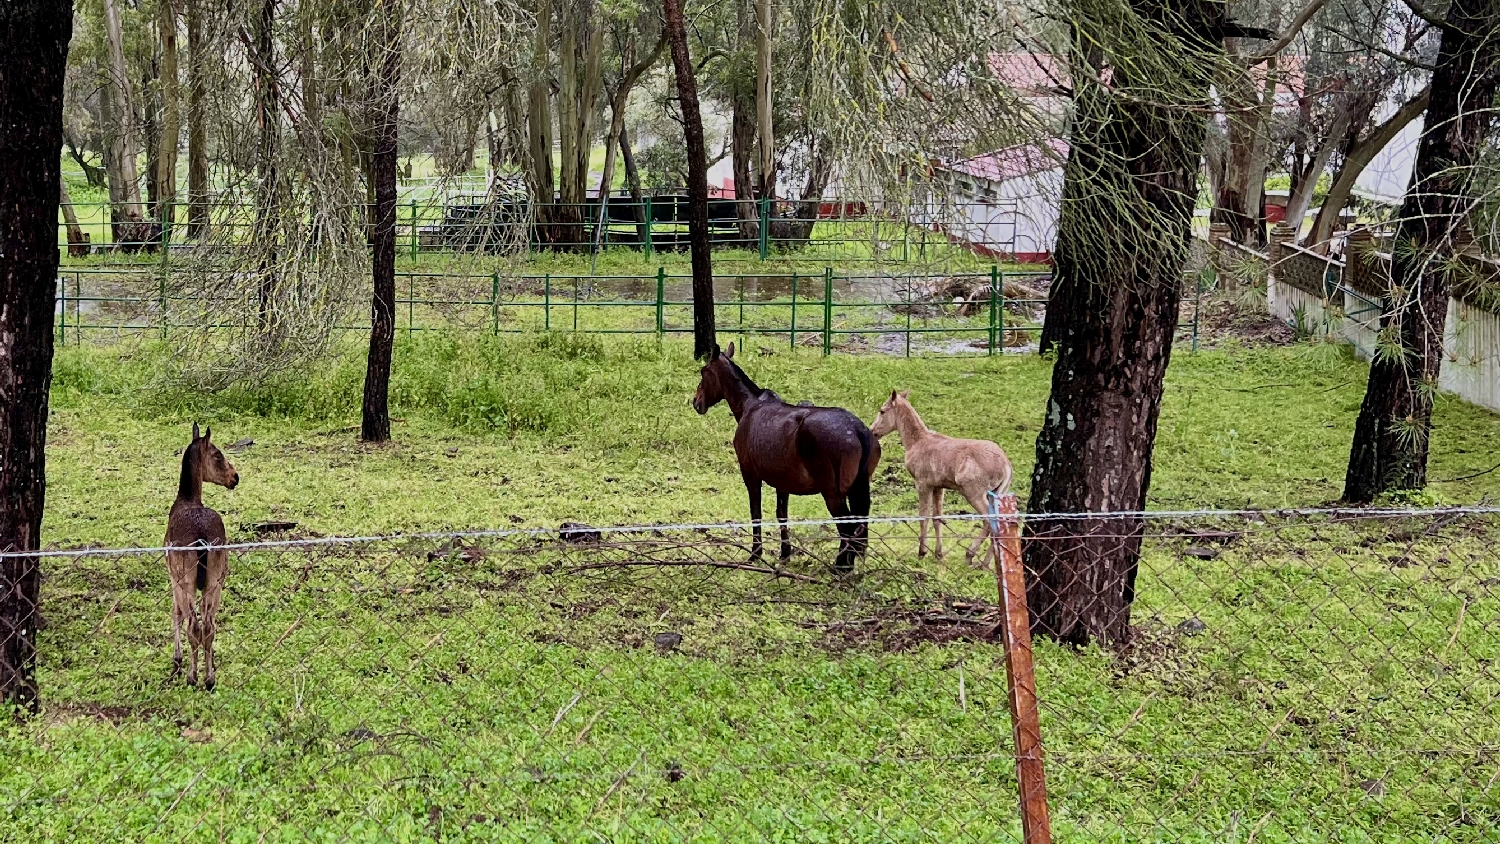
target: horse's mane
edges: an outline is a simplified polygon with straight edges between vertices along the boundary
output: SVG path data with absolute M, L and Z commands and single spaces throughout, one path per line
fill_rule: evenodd
M 742 384 L 754 395 L 758 396 L 765 391 L 761 388 L 731 359 L 726 357 L 722 359 L 730 366 L 731 370 Z

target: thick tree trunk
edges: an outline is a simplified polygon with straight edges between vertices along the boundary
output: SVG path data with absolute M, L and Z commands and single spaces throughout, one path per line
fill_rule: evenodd
M 664 19 L 674 67 L 687 151 L 689 214 L 689 237 L 693 278 L 694 354 L 696 358 L 707 358 L 716 343 L 713 276 L 710 251 L 711 247 L 708 218 L 707 154 L 693 65 L 689 53 L 681 0 L 664 0 Z
M 58 265 L 56 223 L 61 186 L 60 163 L 64 79 L 74 11 L 70 0 L 9 0 L 0 6 L 0 229 L 0 551 L 28 552 L 40 549 L 45 493 L 45 452 L 53 343 L 56 272 Z M 28 712 L 37 712 L 36 645 L 40 614 L 40 560 L 35 557 L 0 557 L 0 702 Z
M 561 71 L 558 104 L 558 127 L 560 142 L 559 203 L 553 221 L 561 229 L 564 240 L 571 248 L 583 248 L 588 242 L 584 211 L 587 200 L 587 179 L 601 91 L 601 67 L 604 14 L 593 0 L 580 0 L 569 5 L 565 13 L 560 52 Z
M 1354 434 L 1344 493 L 1346 502 L 1367 504 L 1384 492 L 1425 488 L 1433 403 L 1441 364 L 1453 260 L 1457 251 L 1455 240 L 1466 227 L 1474 171 L 1489 134 L 1500 71 L 1500 5 L 1491 0 L 1454 0 L 1446 15 L 1425 126 L 1401 214 L 1392 256 L 1392 280 L 1381 322 L 1381 344 L 1377 347 Z
M 158 0 L 159 21 L 158 25 L 162 54 L 160 70 L 161 110 L 157 156 L 157 208 L 154 217 L 158 224 L 169 230 L 171 209 L 176 201 L 176 177 L 181 125 L 177 35 L 177 0 Z
M 1385 148 L 1405 127 L 1427 110 L 1434 89 L 1430 86 L 1405 104 L 1392 116 L 1359 139 L 1351 137 L 1343 155 L 1343 161 L 1333 180 L 1328 193 L 1303 243 L 1309 247 L 1325 251 L 1338 223 L 1339 216 L 1347 205 L 1358 178 L 1379 152 Z
M 128 251 L 135 251 L 150 240 L 150 231 L 141 197 L 137 166 L 140 152 L 137 140 L 135 112 L 136 104 L 124 50 L 123 30 L 116 0 L 104 0 L 103 7 L 108 64 L 108 78 L 102 92 L 109 100 L 108 114 L 113 125 L 109 127 L 111 148 L 105 161 L 111 186 L 114 240 Z
M 1264 184 L 1268 158 L 1270 109 L 1274 105 L 1275 91 L 1274 57 L 1266 72 L 1263 91 L 1257 92 L 1248 67 L 1238 64 L 1250 58 L 1239 57 L 1231 76 L 1221 86 L 1227 126 L 1227 150 L 1224 173 L 1211 214 L 1211 222 L 1229 225 L 1229 237 L 1236 242 L 1263 247 L 1266 238 L 1263 224 Z
M 538 0 L 536 29 L 528 90 L 527 117 L 529 165 L 527 169 L 528 186 L 532 204 L 535 230 L 543 243 L 552 243 L 560 239 L 551 224 L 554 216 L 555 188 L 552 159 L 553 144 L 550 81 L 550 34 L 552 13 L 550 0 Z
M 1137 512 L 1145 508 L 1163 384 L 1178 316 L 1182 267 L 1187 254 L 1206 124 L 1191 108 L 1112 96 L 1098 81 L 1079 74 L 1077 88 L 1046 332 L 1057 354 L 1028 506 L 1030 513 Z M 1026 563 L 1033 632 L 1071 643 L 1127 641 L 1142 529 L 1138 516 L 1051 520 L 1034 516 L 1027 519 Z M 1137 14 L 1158 26 L 1158 38 L 1169 43 L 1164 59 L 1214 50 L 1212 32 L 1222 20 L 1223 6 L 1206 0 L 1186 3 L 1134 0 Z M 1193 68 L 1182 68 L 1180 78 L 1141 80 L 1161 90 L 1172 90 L 1179 103 L 1203 102 L 1208 97 L 1208 80 Z M 1114 69 L 1114 86 L 1128 91 L 1135 83 L 1125 68 Z
M 813 156 L 810 162 L 806 179 L 792 219 L 788 221 L 773 221 L 770 234 L 776 241 L 793 247 L 804 245 L 810 240 L 821 206 L 821 201 L 832 176 L 833 164 L 831 142 L 825 137 L 817 141 Z
M 756 48 L 757 64 L 756 98 L 758 139 L 758 196 L 775 199 L 776 186 L 775 145 L 773 119 L 772 77 L 771 72 L 773 28 L 772 0 L 756 0 L 757 16 Z
M 188 47 L 188 104 L 187 111 L 188 133 L 188 237 L 195 240 L 207 238 L 209 222 L 209 181 L 205 108 L 207 47 L 204 41 L 203 0 L 185 0 Z
M 377 12 L 381 18 L 383 52 L 380 59 L 374 133 L 372 172 L 375 194 L 373 249 L 373 287 L 370 344 L 364 388 L 361 439 L 368 442 L 385 442 L 391 438 L 388 399 L 394 336 L 397 165 L 400 60 L 399 40 L 401 23 L 398 10 L 383 9 Z

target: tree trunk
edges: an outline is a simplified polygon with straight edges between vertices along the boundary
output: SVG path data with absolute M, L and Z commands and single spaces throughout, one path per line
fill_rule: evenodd
M 1028 508 L 1030 513 L 1139 512 L 1146 504 L 1162 390 L 1178 316 L 1182 267 L 1187 255 L 1206 123 L 1194 110 L 1176 104 L 1207 101 L 1209 80 L 1185 67 L 1177 79 L 1133 80 L 1128 68 L 1114 68 L 1113 83 L 1119 91 L 1143 84 L 1174 92 L 1173 104 L 1116 97 L 1086 73 L 1076 76 L 1074 109 L 1046 331 L 1057 354 L 1044 424 L 1036 442 L 1036 464 Z M 1026 570 L 1033 631 L 1070 643 L 1127 641 L 1143 524 L 1138 517 L 1105 517 L 1084 520 L 1033 518 L 1027 518 Z M 1161 59 L 1212 51 L 1214 29 L 1223 22 L 1223 5 L 1206 0 L 1185 3 L 1133 0 L 1138 15 L 1155 26 L 1157 40 L 1168 42 Z
M 775 144 L 773 121 L 773 100 L 771 86 L 772 39 L 774 35 L 771 0 L 756 0 L 757 16 L 756 48 L 757 66 L 756 101 L 759 142 L 758 173 L 759 179 L 758 192 L 759 197 L 775 199 L 776 186 Z
M 1295 175 L 1295 182 L 1288 200 L 1285 217 L 1285 223 L 1300 234 L 1307 213 L 1313 199 L 1317 184 L 1321 178 L 1335 150 L 1342 146 L 1351 126 L 1351 121 L 1347 115 L 1339 115 L 1325 138 L 1319 139 L 1319 145 L 1305 165 Z
M 665 37 L 659 39 L 650 53 L 639 62 L 634 62 L 634 41 L 627 42 L 622 50 L 622 73 L 620 82 L 610 99 L 611 122 L 605 137 L 606 152 L 599 193 L 600 203 L 600 225 L 607 231 L 608 226 L 607 213 L 608 195 L 612 187 L 616 146 L 627 160 L 627 180 L 635 180 L 632 196 L 636 202 L 640 203 L 638 174 L 633 175 L 634 165 L 628 145 L 624 139 L 624 121 L 630 93 L 643 75 L 658 61 L 665 48 Z
M 60 164 L 64 80 L 74 12 L 70 0 L 9 0 L 0 6 L 0 193 L 7 211 L 0 215 L 0 379 L 0 550 L 26 552 L 39 550 L 45 495 L 45 451 L 53 344 L 56 273 L 58 265 L 56 225 L 61 187 Z M 36 662 L 36 635 L 40 620 L 40 560 L 35 557 L 0 557 L 0 702 L 33 714 L 39 707 Z
M 258 326 L 263 333 L 271 331 L 274 320 L 274 305 L 280 270 L 277 263 L 277 217 L 282 212 L 278 200 L 279 167 L 278 162 L 281 128 L 278 108 L 279 96 L 274 47 L 274 29 L 277 0 L 262 0 L 257 15 L 252 59 L 255 73 L 255 98 L 258 134 L 256 169 L 258 184 L 252 248 L 259 251 L 259 283 Z
M 165 231 L 170 231 L 171 211 L 176 199 L 176 174 L 181 125 L 177 35 L 177 0 L 158 0 L 159 19 L 158 24 L 162 55 L 160 70 L 160 85 L 162 102 L 157 160 L 158 206 L 155 218 Z
M 585 219 L 588 166 L 592 150 L 595 121 L 601 90 L 601 50 L 604 14 L 592 0 L 580 0 L 569 5 L 565 13 L 560 50 L 560 90 L 558 98 L 558 127 L 560 146 L 559 206 L 555 209 L 554 222 L 571 248 L 583 248 L 587 243 Z
M 394 334 L 397 168 L 400 59 L 399 43 L 401 23 L 399 10 L 383 8 L 376 11 L 380 18 L 382 54 L 378 73 L 372 169 L 375 197 L 373 247 L 373 288 L 370 344 L 364 388 L 361 439 L 368 442 L 387 442 L 391 437 L 388 401 Z
M 69 247 L 68 252 L 70 257 L 86 257 L 90 252 L 89 238 L 83 231 L 79 223 L 65 180 L 60 180 L 60 205 L 64 218 Z
M 135 251 L 151 239 L 141 198 L 137 165 L 140 153 L 136 132 L 135 99 L 124 52 L 123 30 L 116 0 L 104 0 L 103 6 L 108 63 L 108 80 L 102 91 L 110 101 L 108 110 L 114 124 L 111 128 L 111 150 L 106 162 L 111 183 L 112 203 L 112 218 L 115 222 L 114 239 L 127 251 Z
M 731 149 L 735 207 L 739 223 L 739 239 L 741 248 L 750 248 L 759 242 L 759 212 L 754 200 L 755 188 L 752 179 L 752 160 L 755 155 L 756 113 L 755 90 L 736 74 L 730 81 L 730 93 L 732 113 L 731 128 Z M 737 0 L 736 7 L 738 48 L 743 49 L 754 39 L 757 26 L 756 13 L 752 0 Z
M 635 210 L 637 225 L 638 242 L 642 249 L 646 248 L 649 235 L 641 179 L 632 151 L 627 130 L 622 126 L 617 138 L 625 171 L 627 187 L 630 193 Z
M 207 0 L 185 0 L 188 47 L 188 106 L 187 111 L 188 133 L 188 237 L 195 240 L 204 240 L 208 236 L 209 216 L 209 181 L 205 108 L 206 86 L 206 47 L 203 34 L 203 4 Z
M 554 214 L 555 189 L 552 160 L 553 147 L 549 60 L 551 11 L 550 0 L 539 0 L 528 97 L 527 117 L 529 162 L 527 173 L 529 191 L 533 208 L 534 225 L 541 242 L 551 244 L 559 239 L 551 225 Z
M 1491 0 L 1454 0 L 1447 13 L 1431 87 L 1431 101 L 1392 251 L 1392 282 L 1386 296 L 1380 336 L 1355 429 L 1344 492 L 1346 502 L 1364 504 L 1387 492 L 1425 488 L 1432 421 L 1431 416 L 1443 354 L 1443 340 L 1456 247 L 1455 240 L 1466 227 L 1474 172 L 1488 137 L 1500 74 L 1500 5 Z
M 773 220 L 771 234 L 777 242 L 792 246 L 805 245 L 810 239 L 818 217 L 823 196 L 832 175 L 833 157 L 829 139 L 825 137 L 817 141 L 807 174 L 792 220 L 782 221 L 780 226 Z
M 1263 214 L 1264 184 L 1267 161 L 1269 110 L 1274 105 L 1275 89 L 1274 57 L 1266 72 L 1264 91 L 1257 91 L 1247 66 L 1242 66 L 1239 62 L 1250 61 L 1249 57 L 1237 57 L 1232 74 L 1223 82 L 1221 95 L 1227 123 L 1227 150 L 1224 173 L 1211 214 L 1211 222 L 1229 225 L 1229 237 L 1236 242 L 1256 246 L 1265 245 L 1265 232 L 1260 220 Z
M 82 152 L 64 128 L 64 142 L 70 155 L 83 171 L 87 184 L 91 187 L 97 188 L 106 186 L 107 180 L 103 169 L 90 164 L 84 156 Z
M 711 247 L 708 218 L 707 155 L 694 71 L 689 54 L 681 0 L 663 0 L 664 18 L 674 67 L 687 151 L 689 215 L 689 237 L 693 278 L 694 356 L 701 359 L 706 358 L 716 344 L 714 289 L 710 251 Z
M 1345 208 L 1360 175 L 1378 153 L 1382 150 L 1409 124 L 1427 110 L 1433 91 L 1431 85 L 1405 104 L 1393 115 L 1360 139 L 1350 138 L 1339 169 L 1335 176 L 1322 206 L 1316 216 L 1311 230 L 1303 242 L 1309 247 L 1325 251 L 1338 223 L 1339 216 Z

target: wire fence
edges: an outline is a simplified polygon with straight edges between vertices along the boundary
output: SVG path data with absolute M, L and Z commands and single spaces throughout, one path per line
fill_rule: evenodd
M 950 517 L 946 559 L 918 558 L 915 519 L 872 519 L 868 554 L 847 579 L 829 570 L 839 537 L 828 521 L 791 525 L 792 558 L 751 560 L 747 525 L 592 527 L 335 539 L 292 536 L 290 524 L 231 527 L 254 541 L 233 546 L 217 636 L 217 689 L 209 695 L 172 676 L 168 581 L 160 549 L 54 551 L 45 556 L 39 660 L 43 715 L 0 728 L 0 823 L 11 840 L 663 840 L 1016 841 L 1020 825 L 995 574 L 962 562 L 979 522 Z M 1103 555 L 1140 543 L 1128 643 L 1075 648 L 1037 637 L 1035 655 L 1053 830 L 1064 841 L 1494 841 L 1500 833 L 1500 596 L 1499 509 L 1473 510 L 1202 512 L 1067 517 Z
M 1054 213 L 1024 212 L 1018 199 L 956 200 L 909 204 L 840 196 L 817 201 L 711 198 L 709 212 L 711 244 L 720 248 L 741 250 L 764 260 L 792 253 L 810 253 L 819 258 L 847 261 L 912 262 L 932 260 L 955 249 L 988 257 L 1008 256 L 1019 261 L 1045 261 L 1055 229 Z M 525 244 L 528 253 L 550 251 L 591 253 L 613 249 L 637 250 L 649 258 L 654 254 L 688 249 L 688 200 L 685 193 L 667 193 L 635 199 L 626 195 L 533 207 L 526 199 L 467 196 L 414 198 L 397 206 L 398 253 L 415 259 L 426 253 L 488 251 L 502 245 Z M 78 226 L 71 234 L 64 216 L 59 219 L 59 246 L 70 259 L 95 254 L 163 253 L 248 242 L 255 230 L 254 203 L 219 199 L 212 204 L 207 235 L 189 237 L 188 206 L 179 202 L 143 231 L 149 234 L 144 240 L 122 240 L 113 223 L 109 203 L 69 203 Z
M 720 274 L 715 279 L 717 331 L 728 336 L 823 350 L 870 351 L 909 356 L 915 353 L 995 354 L 1034 346 L 1050 281 L 1049 273 L 1004 271 L 997 266 L 985 272 L 932 275 L 894 275 L 825 268 L 821 273 Z M 396 310 L 399 331 L 460 330 L 505 334 L 534 331 L 671 336 L 692 333 L 691 277 L 658 268 L 654 275 L 628 276 L 532 275 L 517 276 L 398 272 Z M 60 342 L 103 341 L 129 335 L 167 336 L 177 329 L 202 327 L 191 316 L 205 309 L 184 307 L 197 301 L 169 272 L 149 268 L 64 268 L 58 277 L 57 334 Z M 357 313 L 341 328 L 368 329 L 368 314 Z

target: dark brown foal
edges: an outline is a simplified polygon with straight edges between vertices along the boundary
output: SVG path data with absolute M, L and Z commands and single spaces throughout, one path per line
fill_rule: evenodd
M 191 653 L 187 676 L 188 685 L 197 685 L 199 649 L 204 655 L 204 688 L 210 690 L 215 686 L 216 672 L 214 649 L 217 614 L 227 573 L 226 531 L 220 514 L 202 504 L 202 486 L 207 481 L 233 490 L 239 482 L 238 472 L 211 441 L 211 427 L 200 438 L 198 424 L 193 425 L 193 440 L 183 454 L 178 493 L 170 511 L 165 543 L 168 548 L 166 559 L 172 586 L 172 616 L 174 643 L 174 676 L 182 672 L 182 630 L 186 626 Z M 202 593 L 201 618 L 194 606 L 195 594 Z

